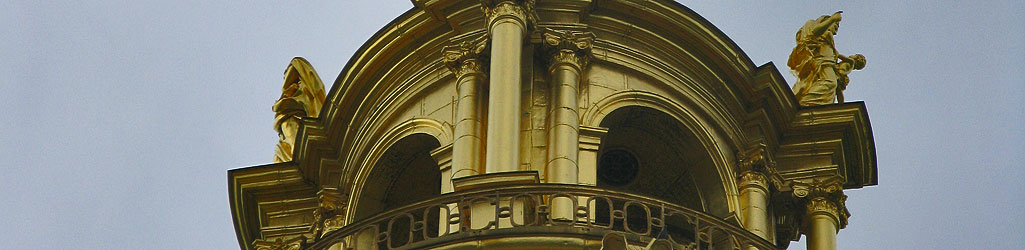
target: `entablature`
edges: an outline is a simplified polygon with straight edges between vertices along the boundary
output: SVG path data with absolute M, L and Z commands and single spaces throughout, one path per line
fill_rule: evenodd
M 800 108 L 781 138 L 780 144 L 775 156 L 780 174 L 787 180 L 817 180 L 833 178 L 840 178 L 845 189 L 858 188 L 877 184 L 876 161 L 874 142 L 864 102 L 852 102 L 848 103 Z
M 310 227 L 313 223 L 311 216 L 317 207 L 316 190 L 313 185 L 304 178 L 293 162 L 278 163 L 231 170 L 228 175 L 229 193 L 229 200 L 232 211 L 235 230 L 242 249 L 253 249 L 257 241 L 264 242 L 272 242 L 278 239 L 289 241 L 298 237 L 310 237 Z

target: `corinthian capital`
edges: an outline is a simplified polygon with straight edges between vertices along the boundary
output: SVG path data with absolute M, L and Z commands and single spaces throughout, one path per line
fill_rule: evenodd
M 757 172 L 751 171 L 747 171 L 742 173 L 741 173 L 737 179 L 737 184 L 738 188 L 742 190 L 746 188 L 751 187 L 762 189 L 763 191 L 768 192 L 769 180 L 765 174 Z
M 337 188 L 324 188 L 317 192 L 318 200 L 318 208 L 313 212 L 314 218 L 314 222 L 311 227 L 311 231 L 315 237 L 319 237 L 325 234 L 338 229 L 342 227 L 343 222 L 346 210 L 346 195 L 342 194 Z
M 466 75 L 483 73 L 483 68 L 485 68 L 485 55 L 487 51 L 487 41 L 486 37 L 480 37 L 475 39 L 462 41 L 452 45 L 446 46 L 443 51 L 443 61 L 448 69 L 455 74 L 458 78 Z
M 255 249 L 260 250 L 298 250 L 302 249 L 305 238 L 301 236 L 284 241 L 280 237 L 274 241 L 260 240 L 255 240 L 254 245 Z
M 827 215 L 835 220 L 838 229 L 845 228 L 850 214 L 844 203 L 847 197 L 842 191 L 843 189 L 841 183 L 837 180 L 831 180 L 823 182 L 817 182 L 808 183 L 796 182 L 792 184 L 793 196 L 805 199 L 805 218 L 817 214 L 822 214 Z
M 778 188 L 782 185 L 782 179 L 775 170 L 775 162 L 772 160 L 765 144 L 757 144 L 737 154 L 738 161 L 737 166 L 736 173 L 738 173 L 738 184 L 742 189 L 745 184 L 745 180 L 753 178 L 748 175 L 760 175 L 764 180 L 765 188 L 770 183 Z
M 488 21 L 487 28 L 490 34 L 492 27 L 501 22 L 513 22 L 519 24 L 524 31 L 533 30 L 536 25 L 537 17 L 534 11 L 535 0 L 481 0 L 482 9 Z
M 550 55 L 550 60 L 549 64 L 552 69 L 561 65 L 566 64 L 579 70 L 585 68 L 589 60 L 595 37 L 593 33 L 576 31 L 561 31 L 548 29 L 543 32 L 543 45 L 545 49 Z

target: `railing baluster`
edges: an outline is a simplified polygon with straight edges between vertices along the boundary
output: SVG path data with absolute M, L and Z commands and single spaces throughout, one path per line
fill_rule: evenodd
M 581 232 L 604 232 L 608 230 L 631 234 L 642 238 L 661 237 L 664 232 L 671 243 L 681 249 L 714 249 L 718 246 L 730 249 L 743 249 L 749 246 L 769 250 L 778 248 L 738 226 L 696 210 L 655 199 L 637 195 L 614 192 L 593 187 L 555 184 L 526 184 L 503 187 L 498 191 L 470 190 L 451 193 L 379 214 L 328 233 L 315 241 L 307 249 L 323 250 L 340 243 L 342 249 L 375 249 L 380 246 L 389 249 L 419 248 L 432 244 L 440 244 L 439 240 L 460 240 L 459 234 L 471 237 L 484 230 L 503 230 L 509 227 L 524 228 L 542 227 L 591 228 L 604 230 L 586 230 Z M 552 203 L 564 203 L 573 207 L 570 221 L 555 220 L 551 213 Z M 694 233 L 689 242 L 681 233 Z M 402 227 L 402 222 L 408 221 L 408 226 Z M 608 212 L 598 208 L 603 206 L 607 207 Z M 474 213 L 473 209 L 486 210 Z M 607 216 L 608 222 L 600 221 Z

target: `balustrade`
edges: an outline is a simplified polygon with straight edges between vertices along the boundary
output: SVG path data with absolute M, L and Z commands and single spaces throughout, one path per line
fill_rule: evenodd
M 599 239 L 604 233 L 615 232 L 622 233 L 633 239 L 666 239 L 679 249 L 778 249 L 770 243 L 743 228 L 699 211 L 647 197 L 605 190 L 587 186 L 552 184 L 531 184 L 509 186 L 488 190 L 470 190 L 451 193 L 382 213 L 326 234 L 305 249 L 325 249 L 340 245 L 342 249 L 418 249 L 458 242 L 483 234 L 505 235 L 526 234 L 543 234 L 547 232 L 580 232 L 583 236 Z M 551 206 L 556 200 L 573 204 L 574 212 L 571 219 L 551 219 Z M 468 211 L 471 207 L 475 209 L 495 209 L 488 218 L 470 218 Z M 498 223 L 501 219 L 510 223 Z M 443 221 L 449 225 L 439 225 Z

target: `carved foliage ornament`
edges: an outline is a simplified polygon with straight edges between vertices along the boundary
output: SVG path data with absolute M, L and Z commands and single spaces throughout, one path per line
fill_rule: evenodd
M 579 71 L 586 67 L 589 59 L 595 38 L 594 34 L 589 32 L 571 31 L 562 31 L 546 29 L 543 34 L 543 46 L 550 56 L 550 68 L 554 70 L 558 65 L 568 65 L 575 68 Z
M 535 0 L 481 0 L 481 7 L 488 21 L 487 28 L 489 35 L 493 26 L 503 21 L 512 21 L 520 24 L 520 26 L 526 30 L 534 30 L 537 22 L 538 18 L 534 10 Z
M 742 189 L 749 185 L 755 185 L 768 191 L 770 184 L 777 188 L 782 186 L 782 179 L 779 174 L 775 171 L 775 163 L 770 156 L 766 144 L 757 144 L 744 151 L 737 154 L 738 162 L 736 173 L 739 173 L 738 178 L 738 188 Z
M 335 188 L 322 188 L 318 193 L 318 208 L 313 211 L 314 222 L 311 228 L 311 233 L 317 238 L 332 231 L 336 230 L 344 226 L 344 219 L 346 211 L 346 196 L 342 194 Z
M 835 220 L 839 229 L 846 228 L 850 214 L 845 205 L 847 196 L 842 192 L 843 188 L 840 182 L 834 179 L 822 182 L 818 182 L 806 183 L 796 182 L 791 185 L 793 190 L 793 196 L 799 198 L 805 199 L 805 217 L 817 214 L 826 214 Z
M 745 171 L 739 175 L 737 184 L 738 188 L 742 190 L 746 188 L 751 187 L 762 189 L 763 191 L 768 192 L 768 179 L 764 173 L 757 172 L 753 171 Z
M 466 75 L 481 74 L 486 67 L 486 58 L 488 43 L 486 37 L 482 36 L 471 40 L 465 40 L 456 44 L 445 47 L 443 51 L 443 61 L 447 68 L 459 78 Z
M 254 242 L 254 247 L 258 250 L 301 250 L 305 241 L 305 237 L 299 237 L 284 241 L 280 238 L 273 241 L 258 240 Z

